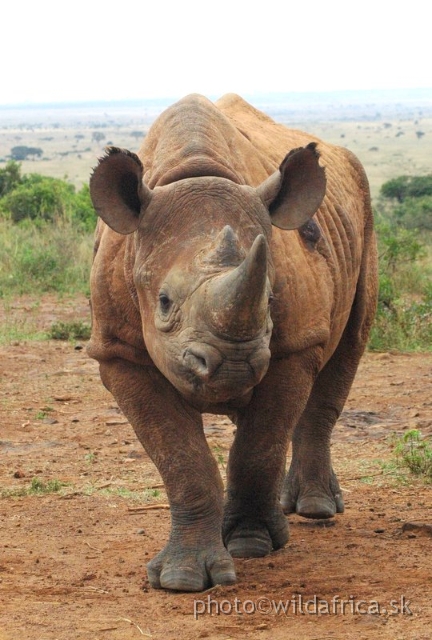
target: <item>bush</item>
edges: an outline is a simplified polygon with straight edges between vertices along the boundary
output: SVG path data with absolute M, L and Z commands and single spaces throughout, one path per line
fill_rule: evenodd
M 38 174 L 32 174 L 22 179 L 18 186 L 3 197 L 0 204 L 5 215 L 9 213 L 13 222 L 19 222 L 27 217 L 33 220 L 48 220 L 52 221 L 60 217 L 65 217 L 70 209 L 74 191 L 74 186 L 62 180 L 49 177 L 44 177 Z
M 93 232 L 97 218 L 91 202 L 88 184 L 77 192 L 74 186 L 66 181 L 34 173 L 21 176 L 19 164 L 10 161 L 0 173 L 0 296 L 46 291 L 69 292 L 79 291 L 87 293 L 93 244 Z
M 57 322 L 52 325 L 49 333 L 49 337 L 55 340 L 87 340 L 90 338 L 91 328 L 89 324 L 81 321 L 73 321 L 71 322 Z
M 97 218 L 91 199 L 89 185 L 85 184 L 76 194 L 72 202 L 71 215 L 71 220 L 81 226 L 84 231 L 92 232 L 95 229 Z
M 425 196 L 432 196 L 432 173 L 431 175 L 421 176 L 400 176 L 383 184 L 380 190 L 380 193 L 384 198 L 395 199 L 401 204 L 406 198 L 417 198 Z
M 400 440 L 396 443 L 395 450 L 396 459 L 400 466 L 408 468 L 411 473 L 418 476 L 423 476 L 428 481 L 432 481 L 432 442 L 430 438 L 423 437 L 422 433 L 418 429 L 413 429 L 406 432 Z
M 18 186 L 21 181 L 21 165 L 13 161 L 9 161 L 6 165 L 4 169 L 0 169 L 0 198 L 1 198 L 8 193 Z
M 73 185 L 64 180 L 43 176 L 39 174 L 30 174 L 21 178 L 19 182 L 0 199 L 0 213 L 5 217 L 9 217 L 16 223 L 28 218 L 35 221 L 55 221 L 61 219 L 77 223 L 84 230 L 89 231 L 95 228 L 96 216 L 91 201 L 88 184 L 84 186 L 77 193 Z
M 415 229 L 423 231 L 432 231 L 432 195 L 425 195 L 417 197 L 408 197 L 403 200 L 403 202 L 393 209 L 393 215 L 396 222 L 408 229 Z

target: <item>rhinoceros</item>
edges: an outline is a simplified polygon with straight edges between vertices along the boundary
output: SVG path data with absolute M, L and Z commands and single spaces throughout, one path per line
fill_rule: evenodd
M 233 557 L 261 557 L 284 546 L 288 539 L 287 513 L 295 512 L 309 518 L 330 518 L 344 509 L 341 491 L 330 460 L 331 431 L 342 410 L 366 344 L 376 305 L 377 285 L 376 248 L 368 182 L 359 160 L 346 149 L 324 143 L 310 134 L 286 128 L 231 93 L 214 102 L 193 93 L 170 107 L 155 121 L 137 154 L 111 146 L 94 170 L 90 180 L 91 195 L 98 217 L 91 281 L 92 334 L 87 353 L 99 362 L 102 382 L 113 395 L 163 479 L 170 504 L 172 527 L 167 546 L 146 566 L 152 587 L 196 592 L 217 584 L 226 585 L 236 582 Z M 229 456 L 225 494 L 218 467 L 204 436 L 202 413 L 228 415 L 237 427 Z M 292 440 L 292 461 L 286 474 L 287 449 Z

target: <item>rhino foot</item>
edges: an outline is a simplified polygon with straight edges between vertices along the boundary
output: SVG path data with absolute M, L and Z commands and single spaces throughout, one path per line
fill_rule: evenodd
M 288 527 L 285 517 L 277 518 L 277 523 L 273 522 L 270 526 L 266 523 L 261 522 L 250 518 L 244 518 L 233 525 L 225 535 L 225 543 L 231 556 L 240 558 L 261 557 L 268 555 L 274 550 L 278 549 L 285 545 L 289 538 Z
M 290 470 L 286 478 L 281 498 L 282 508 L 286 514 L 292 513 L 296 513 L 306 518 L 315 519 L 320 519 L 331 518 L 337 513 L 344 513 L 344 503 L 341 491 L 335 474 L 332 469 L 328 482 L 306 481 L 301 482 Z
M 193 549 L 183 550 L 175 549 L 174 545 L 169 545 L 147 564 L 147 571 L 150 584 L 154 588 L 193 592 L 202 591 L 214 585 L 229 585 L 236 583 L 236 576 L 232 558 L 225 549 L 209 551 Z

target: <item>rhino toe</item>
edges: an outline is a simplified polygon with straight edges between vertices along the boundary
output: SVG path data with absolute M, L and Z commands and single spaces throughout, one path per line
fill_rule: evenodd
M 315 519 L 321 519 L 332 518 L 337 513 L 342 513 L 344 509 L 343 501 L 341 496 L 336 495 L 333 499 L 326 496 L 311 496 L 302 498 L 298 500 L 295 508 L 296 513 L 306 518 Z
M 288 529 L 284 519 L 282 529 L 272 532 L 276 535 L 272 537 L 269 530 L 265 524 L 245 520 L 237 525 L 225 538 L 225 542 L 228 550 L 231 556 L 241 558 L 262 557 L 283 546 L 288 541 Z
M 168 553 L 163 552 L 147 564 L 147 570 L 149 581 L 153 588 L 174 590 L 188 592 L 197 592 L 202 591 L 214 585 L 228 585 L 236 583 L 236 576 L 232 559 L 225 549 L 221 552 L 213 554 L 195 553 L 191 551 L 176 554 L 170 557 Z

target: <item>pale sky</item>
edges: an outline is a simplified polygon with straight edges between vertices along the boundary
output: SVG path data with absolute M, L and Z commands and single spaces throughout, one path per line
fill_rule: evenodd
M 366 89 L 432 88 L 432 69 L 430 9 L 426 0 L 359 0 L 247 0 L 102 0 L 21 0 L 17 2 L 9 0 L 2 9 L 0 104 L 99 100 L 142 99 L 156 97 L 178 98 L 194 91 L 211 97 L 230 92 L 250 95 L 263 92 L 291 92 Z

